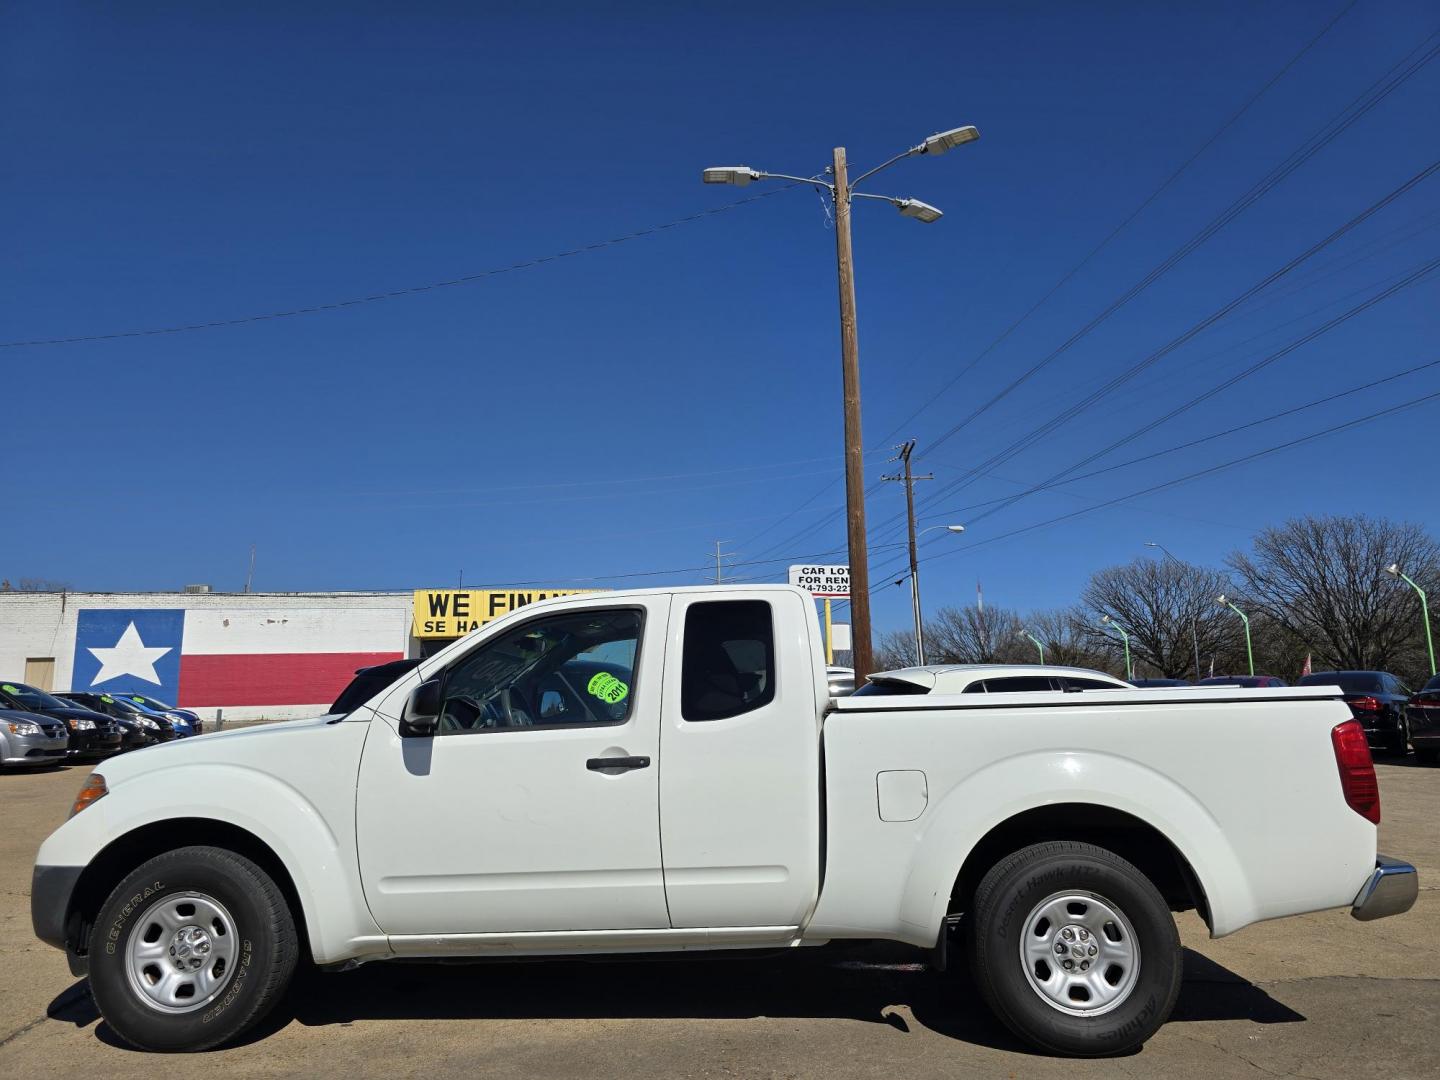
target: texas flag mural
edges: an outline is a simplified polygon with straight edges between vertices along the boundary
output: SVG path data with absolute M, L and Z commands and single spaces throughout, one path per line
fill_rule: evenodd
M 79 609 L 77 619 L 72 687 L 76 690 L 143 693 L 179 706 L 192 708 L 329 704 L 359 668 L 400 658 L 393 631 L 385 634 L 363 624 L 348 631 L 314 625 L 324 613 L 287 611 L 237 613 L 233 610 L 135 609 Z M 338 637 L 350 651 L 313 652 L 317 641 L 333 645 Z

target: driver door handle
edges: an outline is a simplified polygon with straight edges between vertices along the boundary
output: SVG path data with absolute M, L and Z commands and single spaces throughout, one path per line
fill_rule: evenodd
M 628 756 L 624 757 L 590 758 L 585 764 L 588 770 L 596 771 L 610 769 L 627 770 L 648 768 L 651 759 L 647 756 Z

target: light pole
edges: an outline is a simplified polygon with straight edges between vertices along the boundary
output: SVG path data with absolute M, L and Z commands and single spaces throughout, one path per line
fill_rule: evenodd
M 917 663 L 922 666 L 926 663 L 924 647 L 922 610 L 918 572 L 918 561 L 916 555 L 916 539 L 926 532 L 936 529 L 943 529 L 951 533 L 958 534 L 965 532 L 965 526 L 957 524 L 953 525 L 931 526 L 916 532 L 914 531 L 913 506 L 911 512 L 909 546 L 910 553 L 912 604 L 917 659 Z
M 1124 645 L 1124 652 L 1127 682 L 1133 680 L 1133 671 L 1129 641 L 1129 635 L 1123 626 L 1106 613 L 1101 619 L 1102 624 L 1114 629 L 1121 635 Z
M 755 180 L 774 178 L 795 181 L 823 188 L 831 194 L 834 207 L 842 358 L 847 524 L 851 595 L 852 655 L 857 684 L 873 671 L 864 499 L 863 446 L 861 437 L 860 388 L 850 209 L 854 197 L 890 202 L 904 216 L 931 224 L 943 215 L 939 209 L 915 199 L 873 195 L 853 190 L 861 182 L 904 158 L 917 155 L 934 156 L 979 138 L 978 130 L 971 125 L 937 133 L 861 175 L 852 184 L 849 179 L 845 147 L 835 147 L 830 171 L 833 181 L 763 172 L 744 166 L 706 168 L 702 175 L 703 182 L 744 186 Z
M 1044 654 L 1044 647 L 1040 639 L 1028 629 L 1025 629 L 1021 632 L 1034 643 L 1039 653 L 1039 661 L 1042 666 L 1045 663 Z
M 1420 599 L 1432 677 L 1437 674 L 1434 648 L 1428 608 L 1428 600 L 1424 590 L 1398 567 L 1398 563 L 1393 563 L 1385 568 L 1385 572 L 1403 580 L 1412 587 Z
M 1201 679 L 1200 656 L 1198 648 L 1198 636 L 1195 615 L 1191 617 L 1192 644 L 1197 684 Z M 1144 546 L 1160 549 L 1165 557 L 1167 557 L 1179 567 L 1184 568 L 1185 564 L 1180 561 L 1164 545 L 1157 542 L 1146 540 Z
M 1248 668 L 1251 676 L 1255 674 L 1249 617 L 1222 594 L 1217 597 L 1217 603 L 1223 607 L 1227 607 L 1239 615 L 1243 622 L 1246 643 Z

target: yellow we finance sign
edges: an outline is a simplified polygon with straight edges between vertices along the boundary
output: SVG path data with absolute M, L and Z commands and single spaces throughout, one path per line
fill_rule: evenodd
M 581 594 L 597 590 L 567 589 L 503 590 L 480 589 L 420 589 L 414 593 L 412 634 L 417 638 L 426 639 L 459 637 L 532 602 L 558 596 Z

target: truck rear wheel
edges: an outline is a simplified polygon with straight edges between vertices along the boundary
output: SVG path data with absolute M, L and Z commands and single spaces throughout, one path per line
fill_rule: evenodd
M 1150 881 L 1130 863 L 1104 848 L 1071 840 L 1032 845 L 1007 857 L 988 872 L 976 892 L 970 925 L 973 971 L 981 993 L 998 1018 L 1020 1038 L 1047 1052 L 1072 1056 L 1102 1056 L 1122 1053 L 1140 1046 L 1168 1018 L 1179 992 L 1181 971 L 1180 939 L 1167 904 Z
M 262 1019 L 285 992 L 298 960 L 298 941 L 293 918 L 281 890 L 259 866 L 238 854 L 214 847 L 184 847 L 149 860 L 114 889 L 97 918 L 89 950 L 89 977 L 93 996 L 104 1019 L 121 1038 L 142 1050 L 191 1051 L 209 1049 L 238 1035 Z

